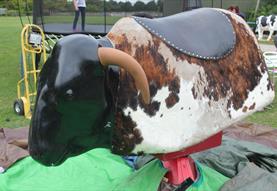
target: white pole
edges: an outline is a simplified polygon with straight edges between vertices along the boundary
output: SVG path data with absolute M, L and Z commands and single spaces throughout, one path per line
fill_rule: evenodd
M 260 0 L 257 0 L 255 11 L 254 16 L 255 19 L 256 17 L 257 11 L 258 11 L 260 3 Z

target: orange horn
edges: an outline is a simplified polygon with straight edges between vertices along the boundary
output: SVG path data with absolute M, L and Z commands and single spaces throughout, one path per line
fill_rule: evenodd
M 141 92 L 144 103 L 149 104 L 150 102 L 150 94 L 148 82 L 146 75 L 140 64 L 131 56 L 124 52 L 113 48 L 100 47 L 99 49 L 98 47 L 98 54 L 100 61 L 103 66 L 112 65 L 117 65 L 121 67 L 131 74 L 135 81 L 136 88 Z

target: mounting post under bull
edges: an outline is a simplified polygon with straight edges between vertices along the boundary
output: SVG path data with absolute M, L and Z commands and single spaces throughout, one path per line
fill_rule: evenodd
M 157 156 L 163 163 L 164 167 L 168 169 L 168 173 L 166 175 L 167 180 L 168 178 L 169 183 L 176 185 L 180 185 L 181 184 L 189 178 L 194 181 L 197 179 L 197 172 L 195 164 L 193 160 L 189 155 L 193 153 L 199 152 L 205 150 L 218 146 L 221 144 L 222 136 L 222 131 L 218 133 L 201 142 L 197 144 L 187 148 L 181 151 L 170 153 L 165 154 L 161 155 L 157 155 Z

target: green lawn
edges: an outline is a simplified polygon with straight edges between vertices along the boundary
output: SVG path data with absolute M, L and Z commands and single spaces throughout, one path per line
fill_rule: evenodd
M 13 103 L 17 96 L 17 82 L 20 77 L 20 34 L 22 27 L 19 18 L 11 17 L 0 17 L 0 127 L 16 127 L 25 126 L 30 122 L 27 120 L 14 114 L 13 109 Z
M 247 121 L 256 123 L 261 124 L 268 125 L 277 128 L 277 93 L 277 89 L 276 87 L 275 92 L 276 96 L 272 104 L 268 106 L 265 110 L 260 112 L 256 112 L 256 113 L 250 116 L 246 119 Z M 276 78 L 275 83 L 277 86 L 277 80 Z
M 274 45 L 274 43 L 272 39 L 269 41 L 266 40 L 266 38 L 262 39 L 264 40 L 259 40 L 259 43 L 262 44 L 270 45 Z
M 17 92 L 16 88 L 18 79 L 19 81 L 20 75 L 20 34 L 22 27 L 19 18 L 13 17 L 0 17 L 0 81 L 0 127 L 17 127 L 26 126 L 29 124 L 29 120 L 24 119 L 24 117 L 17 116 L 13 111 L 13 103 L 17 96 Z M 261 124 L 265 124 L 277 128 L 277 99 L 276 97 L 272 105 L 272 109 L 267 109 L 264 111 L 255 113 L 255 114 L 247 118 L 247 121 L 249 121 Z M 277 79 L 276 82 L 277 85 Z

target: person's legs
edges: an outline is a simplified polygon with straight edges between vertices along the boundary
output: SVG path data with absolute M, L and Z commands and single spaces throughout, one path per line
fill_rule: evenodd
M 76 29 L 77 24 L 79 16 L 80 9 L 77 11 L 75 11 L 75 17 L 73 23 L 73 31 L 77 30 Z
M 85 7 L 80 7 L 81 14 L 82 20 L 82 31 L 86 30 L 85 29 L 85 18 L 86 12 Z

